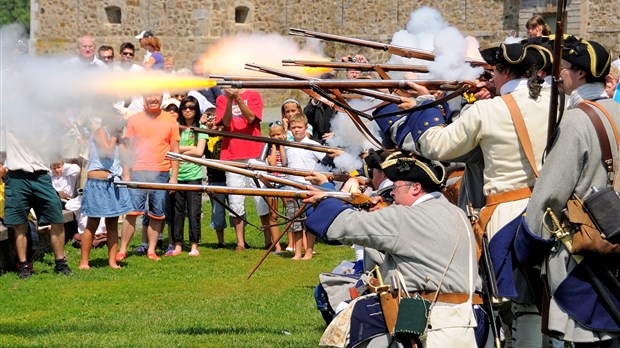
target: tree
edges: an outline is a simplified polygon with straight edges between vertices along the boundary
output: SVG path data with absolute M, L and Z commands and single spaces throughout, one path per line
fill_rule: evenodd
M 22 24 L 25 28 L 27 33 L 29 33 L 30 27 L 30 0 L 0 0 L 0 26 L 16 22 Z

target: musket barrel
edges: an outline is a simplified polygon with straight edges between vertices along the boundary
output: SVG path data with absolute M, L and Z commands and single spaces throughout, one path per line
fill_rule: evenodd
M 300 81 L 296 80 L 286 81 L 229 81 L 217 82 L 218 86 L 237 88 L 256 88 L 279 89 L 307 89 L 315 86 L 321 88 L 331 89 L 374 88 L 389 88 L 406 89 L 408 81 L 421 85 L 433 90 L 444 89 L 455 82 L 441 80 L 395 80 L 349 79 L 347 80 L 312 80 Z
M 413 72 L 428 73 L 428 67 L 421 65 L 391 64 L 375 64 L 371 63 L 349 62 L 316 61 L 300 60 L 282 59 L 282 65 L 286 66 L 321 67 L 337 69 L 371 70 L 378 68 L 387 71 L 394 71 Z
M 268 76 L 254 76 L 232 75 L 221 75 L 213 74 L 208 77 L 219 80 L 230 81 L 267 81 L 265 80 L 274 81 L 285 81 L 290 79 Z
M 158 183 L 127 181 L 117 181 L 113 183 L 117 186 L 138 189 L 181 191 L 202 192 L 220 194 L 225 194 L 274 197 L 304 199 L 309 198 L 316 191 L 302 190 L 290 190 L 259 188 L 245 188 L 220 186 L 202 185 L 180 184 Z M 354 200 L 359 195 L 355 194 L 335 191 L 323 192 L 330 197 L 342 199 L 348 201 Z
M 435 57 L 434 53 L 426 50 L 416 49 L 403 46 L 388 44 L 372 41 L 324 33 L 296 28 L 289 28 L 289 35 L 293 35 L 317 38 L 332 41 L 377 49 L 378 49 L 400 56 L 408 58 L 413 58 L 431 61 L 434 61 Z M 481 66 L 488 70 L 493 68 L 489 64 L 482 60 L 467 58 L 464 59 L 473 66 Z
M 271 144 L 300 148 L 313 151 L 327 153 L 334 151 L 339 151 L 342 149 L 320 145 L 315 145 L 283 140 L 237 133 L 196 127 L 189 127 L 192 131 L 206 134 L 214 136 L 228 137 L 257 142 Z

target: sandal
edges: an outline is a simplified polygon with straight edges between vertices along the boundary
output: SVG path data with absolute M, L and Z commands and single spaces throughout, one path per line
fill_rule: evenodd
M 192 250 L 194 251 L 191 251 L 187 254 L 190 256 L 199 256 L 200 254 L 201 253 L 197 250 Z
M 183 251 L 178 251 L 174 249 L 171 250 L 166 252 L 165 255 L 166 257 L 167 255 L 167 257 L 180 255 L 182 252 Z
M 160 257 L 155 253 L 148 253 L 147 256 L 150 260 L 159 261 L 160 259 Z
M 116 255 L 115 259 L 118 263 L 119 262 L 123 261 L 126 257 L 126 253 L 118 252 Z

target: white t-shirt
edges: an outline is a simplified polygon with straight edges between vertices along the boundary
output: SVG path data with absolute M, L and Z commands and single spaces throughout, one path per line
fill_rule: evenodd
M 313 170 L 325 155 L 325 153 L 303 149 L 290 147 L 285 147 L 285 154 L 288 167 L 292 168 L 309 170 Z M 299 142 L 314 145 L 320 145 L 319 143 L 306 137 Z M 302 176 L 288 176 L 289 179 L 296 181 L 308 183 Z
M 76 164 L 68 163 L 63 163 L 62 176 L 55 176 L 50 170 L 50 175 L 52 178 L 52 184 L 54 188 L 57 192 L 63 192 L 72 197 L 75 195 L 75 186 L 77 182 L 77 179 L 80 173 L 80 166 Z

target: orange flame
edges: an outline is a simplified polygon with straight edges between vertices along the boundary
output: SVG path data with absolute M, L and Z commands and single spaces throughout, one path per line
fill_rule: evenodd
M 186 92 L 190 90 L 196 90 L 208 88 L 215 86 L 217 81 L 195 76 L 188 76 L 177 74 L 151 73 L 138 73 L 134 74 L 125 73 L 121 74 L 109 74 L 96 83 L 91 84 L 93 93 L 123 97 L 141 95 L 147 95 L 160 94 L 166 92 L 172 93 L 179 92 Z

